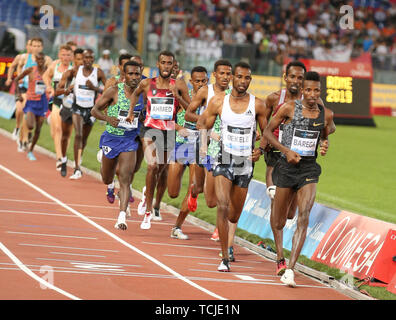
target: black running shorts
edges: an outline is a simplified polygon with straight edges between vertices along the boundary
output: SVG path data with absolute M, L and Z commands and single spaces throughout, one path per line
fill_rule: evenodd
M 281 153 L 279 150 L 272 148 L 268 151 L 264 152 L 264 159 L 267 166 L 274 167 L 277 162 L 280 158 L 281 157 Z
M 253 169 L 252 169 L 250 174 L 242 175 L 235 174 L 235 169 L 232 165 L 228 164 L 216 164 L 214 168 L 212 173 L 214 177 L 222 175 L 223 176 L 229 180 L 232 181 L 233 185 L 235 185 L 242 188 L 248 188 L 250 182 L 253 176 Z
M 275 186 L 282 188 L 291 188 L 297 190 L 307 184 L 314 183 L 318 183 L 321 172 L 321 168 L 319 164 L 314 160 L 309 160 L 301 159 L 299 163 L 295 165 L 287 162 L 286 158 L 282 157 L 275 165 L 272 175 L 272 178 Z
M 72 124 L 72 112 L 71 108 L 64 107 L 62 106 L 60 110 L 60 115 L 62 122 L 69 124 Z

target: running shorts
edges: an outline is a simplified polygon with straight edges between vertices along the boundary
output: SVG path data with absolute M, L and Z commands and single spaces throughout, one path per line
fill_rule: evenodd
M 23 107 L 23 111 L 26 115 L 26 113 L 31 112 L 36 116 L 43 117 L 45 116 L 47 111 L 48 111 L 48 101 L 46 97 L 46 94 L 43 94 L 40 100 L 27 100 L 24 109 Z
M 76 104 L 73 104 L 71 109 L 73 114 L 76 114 L 82 117 L 83 119 L 83 123 L 84 125 L 87 124 L 92 126 L 94 123 L 96 119 L 95 117 L 91 116 L 91 112 L 92 108 L 85 108 L 81 107 Z
M 287 162 L 286 158 L 282 156 L 275 166 L 272 174 L 272 178 L 275 186 L 282 188 L 291 188 L 297 190 L 307 184 L 314 183 L 318 183 L 321 172 L 321 168 L 319 164 L 314 160 L 309 160 L 301 159 L 298 164 L 291 164 Z
M 99 144 L 99 148 L 103 149 L 103 155 L 110 159 L 117 157 L 120 153 L 125 152 L 129 152 L 138 150 L 139 145 L 139 141 L 136 139 L 137 133 L 136 131 L 134 134 L 129 134 L 125 136 L 120 136 L 111 134 L 106 131 L 104 131 L 100 138 Z

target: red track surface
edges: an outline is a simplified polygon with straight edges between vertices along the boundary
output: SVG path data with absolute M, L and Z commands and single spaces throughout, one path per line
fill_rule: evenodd
M 176 218 L 172 213 L 162 212 L 163 222 L 152 222 L 151 230 L 140 230 L 141 216 L 137 215 L 136 208 L 139 201 L 134 201 L 127 231 L 116 230 L 114 225 L 118 215 L 117 201 L 111 206 L 105 198 L 105 186 L 95 178 L 85 174 L 81 180 L 73 181 L 68 178 L 62 178 L 55 168 L 55 160 L 45 155 L 35 151 L 37 161 L 32 162 L 28 160 L 25 153 L 18 153 L 15 142 L 0 134 L 1 155 L 0 162 L 0 299 L 91 299 L 174 300 L 209 300 L 213 299 L 250 300 L 270 299 L 274 300 L 301 299 L 345 300 L 349 298 L 328 287 L 296 272 L 297 288 L 286 288 L 274 274 L 275 268 L 274 262 L 269 261 L 240 246 L 235 246 L 236 262 L 231 263 L 231 273 L 221 273 L 216 270 L 219 263 L 219 244 L 211 241 L 209 232 L 186 221 L 183 231 L 191 237 L 185 241 L 170 238 L 170 230 Z M 10 256 L 15 257 L 39 278 L 52 282 L 58 291 L 40 288 L 40 283 L 17 266 Z M 69 168 L 68 176 L 73 171 Z

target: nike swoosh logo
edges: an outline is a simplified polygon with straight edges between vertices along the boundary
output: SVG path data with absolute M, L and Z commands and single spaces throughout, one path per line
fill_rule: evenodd
M 174 94 L 171 92 L 166 92 L 166 96 L 170 96 Z
M 324 123 L 315 123 L 314 121 L 313 125 L 314 127 L 322 125 Z

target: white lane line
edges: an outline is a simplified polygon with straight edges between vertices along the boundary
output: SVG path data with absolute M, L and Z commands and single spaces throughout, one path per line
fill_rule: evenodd
M 54 237 L 69 238 L 84 239 L 97 240 L 97 238 L 87 237 L 76 236 L 64 235 L 47 234 L 35 233 L 22 232 L 10 231 L 6 231 L 6 233 L 15 234 L 20 234 L 38 236 L 43 236 Z
M 244 266 L 236 265 L 231 263 L 231 269 L 235 267 L 240 268 L 253 269 L 253 267 Z M 218 266 L 218 264 L 204 263 L 197 263 L 201 265 L 217 266 Z
M 208 250 L 216 250 L 220 251 L 221 250 L 217 247 L 208 247 L 198 246 L 180 245 L 172 244 L 168 243 L 152 242 L 148 242 L 142 241 L 143 244 L 159 245 L 166 246 L 180 247 L 189 248 L 205 249 Z
M 97 262 L 84 261 L 76 260 L 64 259 L 46 258 L 36 258 L 36 260 L 45 260 L 52 261 L 65 262 L 74 263 L 85 264 L 96 264 L 107 265 L 111 265 L 134 267 L 143 267 L 140 265 L 135 265 L 125 264 L 115 263 Z
M 14 199 L 0 198 L 0 201 L 18 202 L 27 203 L 46 204 L 53 205 L 57 205 L 53 202 L 42 201 L 38 201 L 19 199 Z M 95 208 L 112 209 L 119 210 L 119 208 L 115 206 L 100 206 L 96 205 L 76 204 L 66 204 L 66 205 L 78 207 L 88 207 Z M 131 209 L 134 210 L 138 210 L 136 209 Z
M 172 254 L 165 254 L 162 256 L 167 256 L 171 257 L 182 258 L 201 259 L 205 259 L 218 260 L 221 258 L 211 257 L 193 256 L 176 255 Z M 253 261 L 247 260 L 243 260 L 245 261 L 241 261 L 241 263 L 252 263 L 261 264 L 264 262 Z
M 83 254 L 75 253 L 58 252 L 50 252 L 50 254 L 63 255 L 79 256 L 94 257 L 106 258 L 106 256 L 98 255 Z
M 112 252 L 117 253 L 120 251 L 116 250 L 101 249 L 85 248 L 76 247 L 64 246 L 47 245 L 37 244 L 21 243 L 18 245 L 25 246 L 41 247 L 52 248 L 71 249 L 78 250 L 97 251 Z
M 112 238 L 130 249 L 143 256 L 163 269 L 177 277 L 180 280 L 185 282 L 195 288 L 217 299 L 224 300 L 227 299 L 191 281 L 184 276 L 175 271 L 158 260 L 125 241 L 116 235 L 93 221 L 74 209 L 64 203 L 30 182 L 12 171 L 4 166 L 0 165 L 0 169 L 1 169 L 29 186 L 40 193 L 44 196 L 50 199 L 69 211 L 95 227 L 103 232 Z
M 244 273 L 240 271 L 238 271 L 238 274 L 242 274 L 254 276 L 259 277 L 265 277 L 276 278 L 280 278 L 280 276 L 272 275 L 261 274 L 251 273 Z M 212 270 L 196 269 L 190 269 L 188 270 L 202 273 L 202 272 L 217 273 L 217 274 L 220 272 Z M 275 281 L 273 280 L 265 280 L 268 281 Z
M 28 268 L 10 251 L 0 242 L 0 248 L 17 266 L 28 275 L 45 286 L 73 300 L 81 300 L 81 299 L 61 289 L 46 281 L 42 278 L 38 276 L 34 273 Z
M 234 276 L 242 280 L 249 281 L 262 281 L 264 280 L 259 280 L 252 277 L 251 276 L 243 275 L 234 274 Z M 272 281 L 271 279 L 270 281 Z

